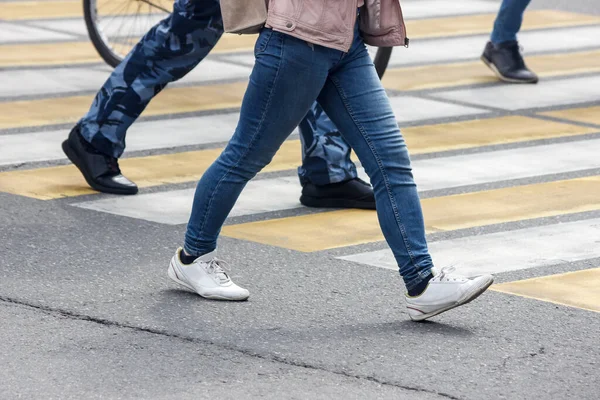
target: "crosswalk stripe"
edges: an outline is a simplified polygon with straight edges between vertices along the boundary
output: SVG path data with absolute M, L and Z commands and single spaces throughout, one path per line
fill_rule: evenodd
M 536 184 L 426 199 L 422 200 L 426 229 L 428 233 L 440 232 L 543 217 L 595 210 L 600 209 L 600 176 L 590 177 Z M 384 240 L 378 224 L 376 212 L 363 210 L 342 210 L 315 214 L 225 226 L 222 231 L 223 235 L 234 238 L 306 252 L 310 252 L 373 242 Z M 324 225 L 329 229 L 323 230 Z
M 491 32 L 496 14 L 483 14 L 479 15 L 458 16 L 439 18 L 435 18 L 420 20 L 410 20 L 406 22 L 408 37 L 415 38 L 444 37 L 487 33 Z M 563 27 L 595 24 L 600 22 L 600 17 L 583 14 L 552 10 L 533 10 L 525 13 L 521 30 L 526 30 Z
M 384 86 L 389 89 L 402 90 L 414 90 L 438 88 L 490 82 L 494 82 L 498 80 L 490 70 L 481 62 L 471 62 L 401 68 L 387 70 L 383 79 Z M 546 77 L 580 73 L 595 72 L 600 71 L 600 50 L 582 52 L 532 56 L 527 57 L 527 65 L 541 77 Z
M 85 63 L 96 63 L 103 62 L 92 44 L 88 41 L 80 42 L 39 43 L 31 44 L 0 44 L 0 67 L 30 66 L 69 65 Z M 256 40 L 256 35 L 237 35 L 225 34 L 210 53 L 215 54 L 251 50 Z M 47 34 L 52 37 L 52 33 Z
M 413 161 L 413 170 L 418 188 L 422 191 L 496 182 L 499 181 L 596 168 L 600 168 L 600 139 L 498 151 L 492 154 L 484 153 Z M 195 189 L 180 190 L 123 197 L 114 197 L 75 204 L 84 208 L 166 224 L 179 224 L 187 222 Z M 243 191 L 230 216 L 236 216 L 285 210 L 300 207 L 298 196 L 300 190 L 297 177 L 285 177 L 252 181 Z M 358 168 L 362 178 L 368 180 L 363 168 Z
M 163 91 L 153 100 L 144 112 L 143 116 L 161 115 L 194 111 L 215 110 L 239 107 L 247 85 L 247 82 L 233 83 L 181 88 L 174 88 Z M 75 122 L 85 114 L 89 109 L 94 96 L 75 96 L 50 99 L 7 102 L 0 103 L 0 129 L 27 126 L 39 126 L 44 125 Z
M 49 31 L 44 29 L 28 26 L 21 26 L 17 24 L 9 24 L 0 22 L 0 44 L 12 43 L 17 42 L 21 43 L 26 42 L 39 42 L 63 40 L 72 40 L 73 38 L 71 35 Z
M 600 268 L 594 268 L 585 270 L 570 272 L 495 285 L 491 289 L 496 291 L 549 302 L 557 304 L 579 308 L 590 311 L 600 312 L 600 290 L 598 290 L 600 283 Z
M 178 113 L 218 110 L 240 107 L 242 98 L 247 86 L 246 82 L 219 84 L 167 89 L 163 91 L 154 99 L 143 113 L 142 116 L 154 116 Z M 92 96 L 76 96 L 36 100 L 26 100 L 7 102 L 0 102 L 0 129 L 27 127 L 76 122 L 88 111 L 93 98 Z M 390 97 L 390 102 L 399 122 L 415 121 L 436 118 L 444 118 L 482 114 L 488 112 L 481 109 L 410 96 Z
M 186 223 L 190 215 L 195 189 L 185 189 L 166 192 L 144 194 L 135 196 L 117 197 L 79 203 L 74 205 L 82 208 L 172 225 Z M 301 207 L 299 200 L 300 190 L 299 179 L 295 176 L 251 181 L 245 188 L 229 216 L 234 217 L 255 214 L 277 210 L 286 210 Z
M 83 17 L 83 13 L 82 2 L 78 0 L 58 0 L 54 1 L 27 1 L 3 2 L 0 8 L 0 20 L 24 20 L 46 18 L 58 18 Z M 142 9 L 141 5 L 132 3 L 129 5 L 125 5 L 126 9 L 131 11 L 131 13 L 140 12 L 144 14 L 152 13 L 165 14 L 164 12 L 148 5 Z M 108 1 L 98 1 L 98 7 L 105 7 Z M 122 7 L 118 10 L 120 14 L 126 10 Z M 162 1 L 161 3 L 168 4 L 169 2 Z
M 476 36 L 440 38 L 422 41 L 414 39 L 408 49 L 395 48 L 392 53 L 389 65 L 389 69 L 405 66 L 421 65 L 435 63 L 442 63 L 477 60 L 481 55 L 485 45 L 489 38 L 489 34 Z M 586 26 L 582 27 L 566 28 L 558 30 L 524 31 L 519 33 L 519 41 L 524 46 L 526 59 L 533 53 L 587 50 L 591 48 L 598 48 L 598 42 L 595 38 L 600 36 L 600 26 Z M 247 65 L 254 65 L 254 55 L 245 53 L 222 54 L 220 58 L 235 63 L 241 63 Z
M 54 68 L 48 69 L 19 69 L 4 71 L 2 73 L 3 78 L 0 82 L 0 91 L 6 99 L 22 96 L 34 96 L 39 97 L 55 95 L 60 93 L 95 92 L 104 84 L 112 69 L 106 66 L 92 68 L 88 67 Z M 218 61 L 211 59 L 206 59 L 183 78 L 170 86 L 169 88 L 185 85 L 214 83 L 211 81 L 226 80 L 245 80 L 249 76 L 251 68 Z
M 506 85 L 480 88 L 462 89 L 435 93 L 431 96 L 446 100 L 455 100 L 476 106 L 485 106 L 498 108 L 506 110 L 515 110 L 590 102 L 598 100 L 598 87 L 600 87 L 600 74 L 588 77 L 561 79 L 540 83 L 533 91 L 529 85 Z
M 593 128 L 519 116 L 505 117 L 403 128 L 402 131 L 412 154 L 420 154 L 477 147 L 480 146 L 511 143 L 533 140 L 584 135 L 598 131 Z M 129 151 L 147 150 L 179 146 L 203 144 L 228 141 L 235 129 L 239 117 L 236 113 L 168 120 L 140 122 L 133 125 L 128 132 L 127 141 Z M 28 162 L 53 160 L 65 158 L 60 146 L 67 134 L 66 129 L 58 131 L 0 135 L 0 165 Z M 407 102 L 411 105 L 399 109 L 410 115 L 415 105 L 411 102 Z
M 559 118 L 567 119 L 568 120 L 599 125 L 600 125 L 600 106 L 596 106 L 594 107 L 577 108 L 541 113 L 543 115 Z
M 412 154 L 418 154 L 470 148 L 486 145 L 511 143 L 531 140 L 583 135 L 595 132 L 593 128 L 519 116 L 505 117 L 412 127 L 403 129 L 403 134 Z M 200 117 L 178 120 L 144 122 L 134 125 L 128 135 L 128 149 L 133 150 L 145 150 L 187 144 L 197 144 L 228 140 L 237 124 L 238 114 Z M 68 134 L 65 130 L 52 132 L 0 135 L 0 166 L 20 162 L 42 161 L 65 158 L 59 145 Z M 37 183 L 31 182 L 26 186 L 17 186 L 18 191 L 11 193 L 26 195 L 33 193 L 36 198 L 51 198 L 62 197 L 62 190 L 50 187 L 39 188 Z M 0 191 L 9 191 L 7 181 L 23 179 L 20 174 L 28 171 L 9 171 L 0 174 Z M 164 163 L 170 163 L 172 155 L 165 156 L 152 156 L 158 169 Z M 57 169 L 45 168 L 42 173 L 48 176 L 61 175 L 63 166 Z M 174 183 L 163 173 L 159 182 Z M 299 151 L 295 162 L 300 162 Z M 174 182 L 180 182 L 177 174 Z M 129 177 L 131 171 L 124 169 Z M 198 175 L 188 180 L 198 179 Z M 131 162 L 124 158 L 123 163 Z M 165 130 L 172 133 L 164 135 Z M 63 179 L 72 179 L 71 175 Z M 194 132 L 203 131 L 201 135 Z
M 600 234 L 600 219 L 584 220 L 494 233 L 432 242 L 428 244 L 434 263 L 441 267 L 455 265 L 459 273 L 466 276 L 472 276 L 484 273 L 497 273 L 548 266 L 600 257 L 600 248 L 595 244 Z M 397 263 L 390 249 L 387 249 L 341 256 L 337 258 L 358 263 L 398 271 Z
M 193 181 L 199 178 L 220 153 L 223 149 L 210 149 L 172 154 L 124 159 L 120 161 L 122 169 L 127 171 L 127 175 L 141 187 L 155 186 L 170 183 L 176 183 Z M 88 187 L 78 170 L 73 165 L 18 171 L 0 172 L 0 191 L 45 200 L 96 193 Z M 262 172 L 268 172 L 293 169 L 297 166 L 300 155 L 300 148 L 299 141 L 288 141 L 282 146 L 273 160 Z

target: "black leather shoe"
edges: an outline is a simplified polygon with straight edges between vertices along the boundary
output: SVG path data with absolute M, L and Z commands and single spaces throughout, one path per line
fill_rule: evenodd
M 72 129 L 67 140 L 62 143 L 62 149 L 67 156 L 80 171 L 83 175 L 87 183 L 95 190 L 106 193 L 119 194 L 135 194 L 139 191 L 137 185 L 122 175 L 118 163 L 118 159 L 106 155 L 97 151 L 81 137 L 78 124 Z
M 501 79 L 506 82 L 517 83 L 538 83 L 538 77 L 535 73 L 528 69 L 521 54 L 517 40 L 496 45 L 488 42 L 480 59 Z
M 372 187 L 367 183 L 358 178 L 346 181 L 327 185 L 320 186 L 309 183 L 303 185 L 300 202 L 307 207 L 330 208 L 344 208 L 375 209 L 375 200 Z

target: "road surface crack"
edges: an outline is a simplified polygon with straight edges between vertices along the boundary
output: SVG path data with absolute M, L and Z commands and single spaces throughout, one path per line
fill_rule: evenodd
M 330 373 L 344 377 L 372 382 L 385 386 L 394 387 L 408 391 L 424 393 L 435 395 L 445 399 L 460 400 L 462 399 L 450 394 L 433 390 L 382 380 L 374 376 L 358 374 L 353 374 L 348 371 L 327 369 L 326 367 L 312 364 L 271 354 L 263 354 L 249 350 L 207 340 L 175 334 L 163 330 L 143 327 L 121 323 L 101 318 L 94 317 L 48 306 L 30 303 L 24 301 L 3 296 L 0 296 L 0 301 L 30 308 L 52 315 L 73 320 L 91 322 L 96 324 L 147 333 L 180 340 L 191 343 L 195 343 L 212 346 L 225 350 L 238 353 L 242 355 L 291 366 Z

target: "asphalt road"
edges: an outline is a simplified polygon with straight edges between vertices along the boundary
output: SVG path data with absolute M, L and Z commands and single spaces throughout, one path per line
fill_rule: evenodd
M 299 205 L 295 169 L 299 158 L 297 136 L 291 137 L 273 169 L 258 176 L 228 222 L 218 246 L 220 255 L 232 265 L 234 280 L 251 291 L 250 301 L 239 303 L 210 302 L 177 287 L 165 276 L 169 259 L 182 241 L 190 196 L 202 169 L 231 134 L 253 55 L 244 38 L 233 38 L 230 47 L 212 56 L 173 90 L 168 102 L 160 97 L 131 131 L 123 171 L 135 175 L 150 156 L 156 168 L 134 180 L 145 183 L 137 196 L 124 198 L 90 192 L 60 152 L 59 145 L 110 71 L 91 50 L 74 50 L 86 41 L 80 18 L 69 14 L 72 4 L 56 4 L 66 14 L 48 18 L 34 13 L 23 19 L 25 1 L 0 0 L 0 361 L 0 399 L 188 399 L 195 398 L 342 399 L 599 399 L 600 387 L 600 121 L 600 3 L 589 0 L 534 0 L 520 37 L 528 64 L 542 76 L 538 86 L 501 85 L 477 60 L 486 40 L 485 29 L 499 1 L 403 2 L 410 29 L 421 32 L 407 49 L 395 50 L 385 83 L 413 156 L 415 175 L 421 191 L 432 253 L 438 266 L 453 265 L 466 274 L 494 272 L 497 284 L 475 302 L 423 323 L 410 322 L 405 311 L 402 284 L 377 230 L 367 223 L 372 214 L 307 209 Z M 296 232 L 312 220 L 315 229 L 304 235 Z M 183 161 L 173 169 L 171 156 Z M 226 105 L 215 109 L 210 102 Z

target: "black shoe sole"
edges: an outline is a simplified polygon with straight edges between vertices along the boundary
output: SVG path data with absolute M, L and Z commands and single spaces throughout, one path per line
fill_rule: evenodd
M 300 200 L 301 204 L 307 207 L 320 208 L 330 208 L 363 209 L 376 210 L 375 203 L 366 201 L 345 199 L 325 198 L 317 198 L 309 196 L 301 195 Z
M 97 183 L 93 179 L 82 166 L 81 161 L 74 150 L 70 146 L 67 139 L 62 144 L 63 151 L 68 158 L 79 170 L 90 187 L 100 192 L 104 193 L 126 195 L 132 195 L 138 192 L 138 188 L 130 189 L 122 189 L 107 187 Z
M 483 63 L 501 80 L 508 83 L 525 83 L 534 84 L 538 82 L 538 78 L 526 79 L 515 79 L 509 78 L 501 74 L 492 62 L 486 57 L 483 54 L 480 58 Z

